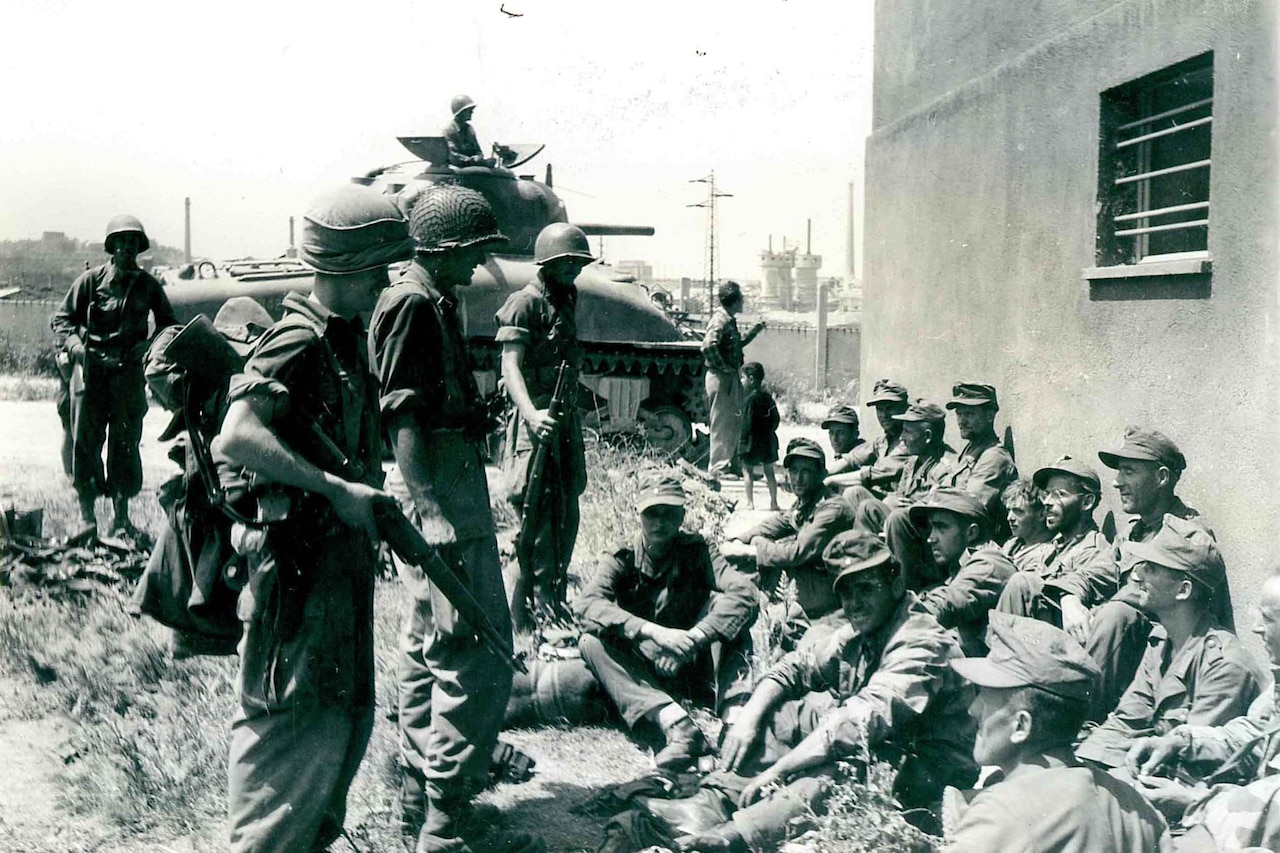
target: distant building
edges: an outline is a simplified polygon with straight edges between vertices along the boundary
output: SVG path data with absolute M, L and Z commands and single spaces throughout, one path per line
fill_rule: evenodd
M 867 142 L 862 387 L 890 375 L 918 394 L 941 402 L 956 379 L 995 383 L 1002 403 L 999 423 L 1013 425 L 1020 469 L 1027 473 L 1067 452 L 1098 466 L 1096 450 L 1117 445 L 1126 424 L 1141 423 L 1165 430 L 1190 460 L 1179 491 L 1211 521 L 1223 548 L 1238 606 L 1253 600 L 1263 571 L 1275 561 L 1274 531 L 1280 526 L 1280 334 L 1278 208 L 1276 3 L 1272 0 L 1083 0 L 1067 4 L 996 0 L 985 3 L 929 3 L 876 4 L 873 132 Z M 1113 489 L 1106 488 L 1107 506 L 1119 512 Z
M 642 260 L 621 260 L 612 264 L 618 271 L 631 275 L 639 282 L 652 282 L 654 279 L 653 268 L 649 262 Z

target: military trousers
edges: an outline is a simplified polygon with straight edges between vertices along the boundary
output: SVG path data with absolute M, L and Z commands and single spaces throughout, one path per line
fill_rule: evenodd
M 662 677 L 631 643 L 613 638 L 602 638 L 592 634 L 582 634 L 579 639 L 579 650 L 583 658 L 629 727 L 634 727 L 649 714 L 679 699 L 690 699 L 719 713 L 737 700 L 745 700 L 750 695 L 749 639 L 713 643 L 701 651 L 698 657 L 671 677 Z
M 1102 676 L 1089 719 L 1100 721 L 1118 705 L 1120 699 L 1133 681 L 1145 653 L 1152 626 L 1148 618 L 1132 604 L 1118 597 L 1095 608 L 1092 612 L 1089 637 L 1085 645 L 1086 649 L 1102 671 Z
M 464 802 L 484 788 L 491 756 L 501 728 L 512 685 L 512 671 L 476 638 L 449 601 L 430 584 L 430 598 L 413 601 L 401 638 L 398 666 L 398 692 L 401 760 L 405 778 L 403 806 L 410 810 L 419 804 L 411 801 L 421 795 L 431 802 Z M 510 643 L 511 623 L 496 540 L 489 536 L 472 538 L 440 549 L 445 560 L 459 567 L 469 589 L 495 627 Z
M 147 406 L 144 375 L 141 366 L 110 367 L 96 364 L 78 368 L 83 380 L 72 385 L 70 403 L 70 422 L 73 434 L 71 467 L 74 486 L 79 496 L 91 498 L 104 495 L 116 498 L 130 498 L 139 493 L 142 483 L 142 468 L 139 448 Z M 104 443 L 106 450 L 105 470 L 103 463 Z
M 744 395 L 738 372 L 720 372 L 708 370 L 705 375 L 705 387 L 709 411 L 710 455 L 707 470 L 714 475 L 722 475 L 732 468 L 741 434 L 741 421 L 743 413 Z

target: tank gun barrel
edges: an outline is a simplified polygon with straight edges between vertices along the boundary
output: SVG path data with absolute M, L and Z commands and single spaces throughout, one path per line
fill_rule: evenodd
M 654 236 L 656 229 L 652 226 L 614 225 L 595 223 L 573 223 L 588 236 Z

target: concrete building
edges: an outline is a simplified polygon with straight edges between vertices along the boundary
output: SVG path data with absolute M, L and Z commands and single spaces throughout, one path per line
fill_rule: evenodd
M 894 376 L 916 393 L 940 401 L 956 379 L 983 380 L 998 386 L 1002 408 L 996 425 L 1013 424 L 1019 467 L 1027 473 L 1066 452 L 1098 464 L 1096 450 L 1117 445 L 1126 423 L 1143 423 L 1162 429 L 1178 442 L 1190 461 L 1179 490 L 1214 525 L 1231 574 L 1237 608 L 1252 604 L 1262 574 L 1280 559 L 1274 533 L 1280 526 L 1280 309 L 1277 304 L 1277 64 L 1275 0 L 1000 0 L 979 4 L 932 0 L 879 0 L 876 9 L 873 132 L 867 143 L 862 388 L 881 376 Z M 1114 489 L 1106 487 L 1106 507 L 1119 511 Z
M 653 267 L 650 263 L 644 260 L 621 260 L 613 263 L 613 266 L 619 271 L 626 274 L 632 275 L 637 281 L 646 283 L 654 281 Z
M 770 236 L 767 250 L 760 252 L 760 262 L 762 273 L 760 297 L 760 309 L 773 309 L 792 310 L 793 300 L 793 287 L 792 272 L 795 265 L 795 249 L 787 250 L 784 246 L 781 252 L 773 251 L 772 237 Z
M 806 222 L 806 247 L 803 253 L 797 252 L 794 256 L 793 310 L 802 311 L 812 310 L 816 307 L 817 299 L 818 272 L 822 265 L 822 256 L 811 252 L 811 221 Z

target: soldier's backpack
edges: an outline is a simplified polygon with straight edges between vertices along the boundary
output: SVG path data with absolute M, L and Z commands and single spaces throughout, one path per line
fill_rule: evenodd
M 212 323 L 201 314 L 185 326 L 163 329 L 153 341 L 146 360 L 146 379 L 155 399 L 175 415 L 160 440 L 180 438 L 169 455 L 183 470 L 160 488 L 160 500 L 166 518 L 147 567 L 134 592 L 133 611 L 149 616 L 174 630 L 174 657 L 198 654 L 234 654 L 242 629 L 235 605 L 247 571 L 230 543 L 233 522 L 253 523 L 237 514 L 220 482 L 211 447 L 225 413 L 227 386 L 232 375 L 240 371 L 253 345 L 273 322 L 266 310 L 248 296 L 229 299 Z

